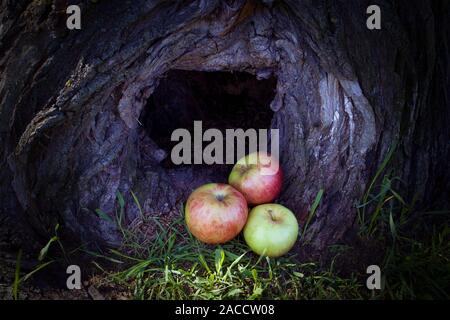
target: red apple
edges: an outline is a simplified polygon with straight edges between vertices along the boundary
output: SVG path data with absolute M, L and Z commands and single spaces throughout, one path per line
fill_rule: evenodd
M 193 235 L 201 241 L 210 244 L 217 244 L 226 242 L 232 239 L 239 234 L 247 221 L 248 211 L 247 203 L 243 195 L 231 186 L 224 184 L 210 183 L 197 188 L 188 198 L 185 209 L 185 220 L 188 228 Z
M 263 152 L 249 154 L 238 161 L 233 168 L 228 179 L 230 185 L 231 185 L 243 194 L 249 204 L 255 205 L 272 202 L 279 194 L 281 190 L 282 180 L 282 171 L 277 160 L 273 157 Z

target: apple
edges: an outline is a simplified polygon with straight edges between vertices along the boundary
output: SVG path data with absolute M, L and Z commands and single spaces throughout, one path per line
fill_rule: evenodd
M 278 257 L 283 255 L 291 249 L 297 240 L 299 227 L 297 220 L 293 213 L 287 208 L 278 204 L 264 204 L 255 207 L 250 211 L 248 221 L 244 228 L 244 238 L 249 247 L 257 254 L 272 257 Z
M 279 194 L 281 190 L 283 176 L 282 171 L 277 160 L 273 157 L 263 152 L 255 152 L 244 157 L 237 162 L 233 168 L 229 176 L 228 183 L 242 193 L 249 204 L 255 205 L 272 202 Z
M 209 183 L 198 188 L 192 192 L 187 201 L 185 208 L 185 220 L 188 228 L 193 235 L 202 242 L 210 244 L 215 244 L 224 243 L 236 237 L 242 230 L 247 220 L 248 214 L 248 205 L 243 195 L 234 188 L 226 184 L 213 183 Z

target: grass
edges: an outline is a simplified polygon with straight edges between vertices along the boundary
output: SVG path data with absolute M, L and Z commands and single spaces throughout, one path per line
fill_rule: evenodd
M 416 206 L 417 195 L 408 202 L 399 191 L 407 187 L 402 180 L 394 175 L 394 171 L 388 166 L 395 154 L 396 144 L 394 144 L 388 152 L 386 157 L 378 169 L 363 198 L 362 203 L 357 206 L 359 227 L 359 235 L 362 239 L 379 242 L 379 246 L 385 246 L 386 250 L 383 263 L 381 267 L 383 276 L 383 289 L 373 297 L 380 299 L 450 299 L 450 240 L 449 211 L 427 212 L 421 212 Z M 445 217 L 438 226 L 436 222 L 430 224 L 425 217 L 432 214 L 439 214 Z
M 94 254 L 97 258 L 101 258 L 120 266 L 120 272 L 110 272 L 104 280 L 103 285 L 118 285 L 130 293 L 133 299 L 304 299 L 353 299 L 362 298 L 360 284 L 355 277 L 345 279 L 338 276 L 331 265 L 327 270 L 321 270 L 316 263 L 298 263 L 293 255 L 276 259 L 254 255 L 242 239 L 238 238 L 223 245 L 214 246 L 201 243 L 186 230 L 183 211 L 180 209 L 180 217 L 167 226 L 163 226 L 156 218 L 152 218 L 158 227 L 155 238 L 145 246 L 140 245 L 124 228 L 125 240 L 120 250 L 111 249 L 108 254 Z M 118 221 L 123 203 L 119 200 Z M 97 266 L 104 272 L 104 268 L 96 261 Z
M 436 229 L 431 233 L 431 237 L 425 241 L 420 241 L 405 237 L 400 238 L 396 243 L 391 246 L 387 252 L 384 263 L 385 287 L 379 298 L 390 299 L 450 299 L 450 229 L 448 225 L 444 225 L 440 229 Z
M 48 266 L 57 260 L 44 261 L 53 242 L 58 242 L 62 251 L 65 257 L 65 252 L 57 234 L 58 228 L 59 230 L 59 225 L 56 225 L 54 232 L 56 233 L 52 236 L 45 246 L 40 250 L 38 257 L 38 262 L 36 266 L 29 272 L 23 275 L 22 276 L 21 268 L 22 250 L 19 250 L 17 258 L 13 284 L 12 287 L 12 295 L 14 300 L 19 300 L 20 285 L 23 283 L 29 279 L 38 272 L 44 269 Z
M 384 299 L 449 298 L 450 270 L 450 227 L 446 223 L 421 240 L 414 240 L 408 233 L 411 229 L 411 224 L 420 225 L 420 216 L 413 220 L 413 214 L 417 212 L 414 198 L 409 204 L 395 187 L 402 187 L 402 181 L 386 168 L 393 155 L 393 148 L 388 153 L 388 159 L 383 162 L 362 200 L 362 204 L 357 207 L 361 238 L 370 241 L 375 241 L 387 248 L 382 266 L 383 290 L 370 292 L 365 286 L 366 273 L 353 273 L 347 277 L 341 277 L 334 269 L 333 262 L 327 268 L 314 262 L 301 263 L 292 255 L 275 259 L 260 257 L 251 252 L 241 237 L 220 246 L 206 245 L 196 240 L 187 230 L 184 223 L 184 212 L 180 209 L 180 216 L 167 226 L 157 218 L 144 216 L 136 196 L 132 194 L 143 219 L 158 226 L 153 240 L 142 244 L 134 232 L 126 229 L 122 225 L 125 203 L 123 195 L 118 194 L 118 207 L 114 216 L 125 239 L 120 249 L 110 249 L 107 254 L 93 254 L 120 267 L 118 272 L 108 271 L 101 266 L 101 262 L 95 262 L 104 275 L 102 284 L 106 286 L 119 286 L 130 294 L 132 299 L 339 299 Z M 311 206 L 307 221 L 302 228 L 301 240 L 305 235 L 323 196 L 323 190 L 320 190 Z M 329 252 L 336 252 L 336 256 L 351 251 L 352 247 L 333 246 Z M 439 214 L 448 214 L 445 210 Z
M 381 266 L 383 290 L 370 292 L 365 286 L 366 270 L 343 277 L 337 272 L 333 261 L 327 267 L 314 262 L 299 262 L 294 255 L 273 259 L 258 256 L 251 252 L 241 236 L 221 246 L 206 245 L 195 239 L 186 229 L 182 207 L 179 217 L 168 223 L 156 217 L 145 215 L 135 194 L 130 193 L 145 224 L 156 226 L 151 239 L 141 239 L 138 233 L 124 226 L 125 208 L 125 197 L 117 192 L 117 206 L 113 217 L 97 209 L 99 218 L 116 223 L 123 237 L 122 247 L 109 250 L 105 253 L 89 252 L 94 258 L 93 264 L 101 271 L 96 285 L 120 290 L 133 299 L 353 299 L 450 299 L 450 241 L 449 210 L 422 212 L 416 207 L 416 196 L 409 200 L 401 193 L 407 187 L 389 166 L 396 150 L 395 145 L 390 149 L 356 208 L 360 239 L 377 244 L 386 251 Z M 20 262 L 22 255 L 18 255 L 12 296 L 17 300 L 20 285 L 37 272 L 56 260 L 44 262 L 51 245 L 57 241 L 65 257 L 65 251 L 57 235 L 58 225 L 54 235 L 40 252 L 37 267 L 26 275 L 21 275 Z M 300 242 L 306 244 L 308 228 L 323 197 L 324 191 L 320 189 L 311 206 L 307 220 L 301 229 Z M 330 253 L 341 257 L 355 250 L 352 246 L 340 244 L 330 247 Z M 427 216 L 441 216 L 443 223 L 428 223 Z
M 426 230 L 425 227 L 429 227 L 424 217 L 431 212 L 420 212 L 415 206 L 415 198 L 408 204 L 393 185 L 403 186 L 401 180 L 384 175 L 378 189 L 378 193 L 372 197 L 372 205 L 373 209 L 370 219 L 360 227 L 360 235 L 366 239 L 379 242 L 380 246 L 385 245 L 386 251 L 382 267 L 384 282 L 384 288 L 376 297 L 384 299 L 450 299 L 450 234 L 449 219 L 440 225 L 431 224 L 433 230 Z M 445 210 L 439 213 L 445 214 Z
M 366 191 L 363 196 L 362 203 L 356 205 L 358 222 L 360 228 L 359 235 L 364 237 L 372 237 L 377 230 L 381 220 L 385 220 L 385 216 L 381 215 L 386 203 L 395 198 L 405 204 L 404 200 L 392 189 L 392 181 L 399 178 L 389 179 L 390 171 L 386 170 L 394 155 L 397 147 L 396 141 L 389 149 L 381 164 L 377 170 Z M 379 179 L 385 171 L 389 171 L 383 177 L 378 192 L 375 189 Z M 391 207 L 391 215 L 394 209 L 395 208 Z
M 303 240 L 304 240 L 306 233 L 307 235 L 308 227 L 309 225 L 315 215 L 317 209 L 323 196 L 324 190 L 322 189 L 320 189 L 316 196 L 316 197 L 309 211 L 309 214 L 305 223 L 303 227 L 303 229 L 300 236 L 302 241 Z

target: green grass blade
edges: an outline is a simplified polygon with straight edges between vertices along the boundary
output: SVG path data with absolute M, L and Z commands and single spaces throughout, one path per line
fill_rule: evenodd
M 363 203 L 367 203 L 367 201 L 369 197 L 376 182 L 381 175 L 388 164 L 390 162 L 397 147 L 397 141 L 395 141 L 391 146 L 388 151 L 385 158 L 383 160 L 381 164 L 377 170 L 374 177 L 371 182 L 363 198 Z M 363 210 L 364 212 L 364 207 Z
M 56 236 L 53 236 L 48 242 L 41 250 L 38 257 L 38 260 L 41 261 L 44 259 L 47 254 L 52 243 L 59 240 L 60 239 Z
M 320 203 L 324 193 L 324 189 L 320 189 L 317 194 L 315 199 L 311 207 L 310 212 L 308 216 L 307 220 L 304 226 L 303 231 L 301 236 L 302 238 L 303 239 L 309 225 L 315 214 L 318 207 Z
M 221 248 L 217 248 L 215 251 L 215 266 L 217 274 L 220 274 L 221 272 L 222 266 L 224 262 L 225 258 L 225 254 L 223 249 Z
M 12 291 L 14 300 L 18 300 L 18 296 L 20 281 L 20 274 L 21 264 L 22 250 L 19 250 L 16 262 L 15 274 L 13 286 L 13 290 Z
M 27 280 L 36 273 L 41 270 L 45 268 L 51 264 L 55 262 L 55 260 L 51 260 L 51 261 L 46 262 L 39 265 L 30 272 L 23 277 L 20 281 L 21 282 L 23 282 Z
M 102 219 L 106 221 L 108 221 L 112 223 L 113 223 L 113 221 L 111 217 L 100 209 L 96 209 L 95 212 L 97 215 L 98 216 Z
M 142 219 L 144 218 L 144 214 L 142 208 L 138 199 L 134 192 L 131 189 L 130 191 L 134 201 L 138 208 L 140 215 Z

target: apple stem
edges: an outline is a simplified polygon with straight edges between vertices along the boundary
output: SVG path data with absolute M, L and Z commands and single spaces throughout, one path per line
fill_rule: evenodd
M 273 211 L 272 210 L 268 210 L 268 212 L 270 216 L 271 220 L 275 222 L 276 220 L 273 214 Z
M 239 168 L 240 174 L 242 175 L 246 173 L 249 169 L 249 167 L 245 165 L 241 165 Z

